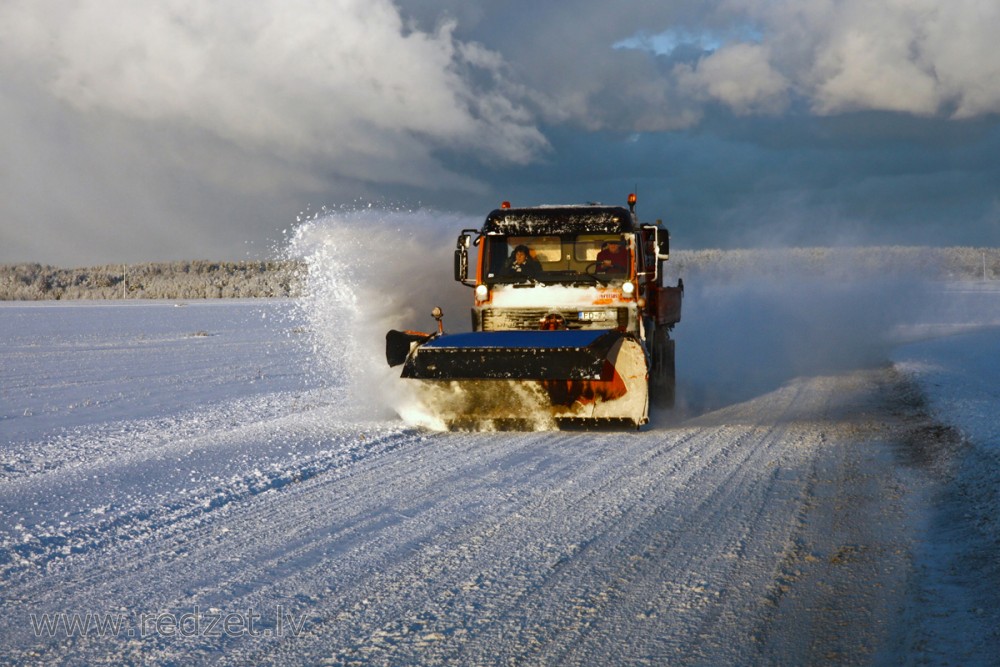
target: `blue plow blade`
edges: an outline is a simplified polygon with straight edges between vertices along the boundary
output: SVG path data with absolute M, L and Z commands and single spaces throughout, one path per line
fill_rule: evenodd
M 437 336 L 414 348 L 405 362 L 401 377 L 423 379 L 522 379 L 553 380 L 593 380 L 606 379 L 611 370 L 606 363 L 612 347 L 623 338 L 632 338 L 632 336 L 615 330 L 560 330 L 556 331 L 514 331 L 449 334 Z

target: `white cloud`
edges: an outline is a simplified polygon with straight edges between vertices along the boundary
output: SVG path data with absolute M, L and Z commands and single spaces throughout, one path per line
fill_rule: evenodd
M 770 62 L 770 51 L 768 47 L 755 44 L 735 44 L 725 46 L 703 58 L 695 65 L 678 65 L 674 72 L 685 90 L 700 98 L 715 100 L 726 105 L 739 115 L 758 113 L 779 113 L 787 106 L 789 82 L 784 76 L 773 68 Z
M 0 51 L 12 70 L 26 65 L 37 69 L 51 93 L 83 112 L 112 112 L 128 118 L 207 131 L 246 150 L 265 152 L 290 161 L 310 160 L 351 178 L 384 180 L 383 168 L 404 159 L 419 161 L 415 170 L 394 174 L 397 181 L 423 185 L 432 164 L 431 151 L 442 148 L 464 150 L 515 163 L 528 161 L 544 149 L 547 143 L 518 102 L 509 98 L 500 56 L 454 39 L 454 23 L 442 23 L 433 33 L 407 29 L 390 0 L 266 0 L 250 3 L 233 0 L 164 0 L 154 3 L 125 0 L 6 0 L 0 8 Z M 477 78 L 490 80 L 488 86 L 476 85 Z
M 906 112 L 921 115 L 934 115 L 941 106 L 941 94 L 934 73 L 933 55 L 926 52 L 919 41 L 927 17 L 895 2 L 865 6 L 857 2 L 849 2 L 840 6 L 829 22 L 815 25 L 815 50 L 806 82 L 813 82 L 810 92 L 814 109 L 822 115 L 862 109 Z
M 772 114 L 784 110 L 793 97 L 802 99 L 817 116 L 874 110 L 944 118 L 967 118 L 1000 113 L 1000 52 L 995 47 L 994 33 L 1000 22 L 1000 2 L 979 0 L 752 0 L 721 0 L 713 2 L 672 2 L 657 15 L 647 12 L 627 37 L 615 39 L 613 28 L 605 42 L 605 64 L 594 68 L 586 57 L 588 81 L 567 76 L 576 88 L 590 91 L 586 97 L 560 87 L 557 79 L 549 90 L 571 110 L 567 115 L 586 126 L 612 127 L 622 130 L 651 130 L 695 124 L 702 118 L 699 107 L 708 102 L 721 103 L 738 114 Z M 599 106 L 603 93 L 612 91 L 626 99 L 628 112 L 610 117 Z M 635 65 L 636 53 L 666 65 L 657 71 Z M 536 80 L 551 81 L 558 77 L 535 73 Z M 653 120 L 654 107 L 662 119 Z M 582 17 L 589 12 L 575 8 Z
M 763 42 L 772 48 L 772 62 L 821 116 L 857 110 L 884 110 L 927 116 L 966 118 L 1000 112 L 1000 54 L 995 47 L 995 31 L 1000 22 L 1000 4 L 978 0 L 951 0 L 945 4 L 936 0 L 857 0 L 802 2 L 794 0 L 738 0 L 726 4 L 743 21 L 750 20 L 762 26 Z
M 70 263 L 128 258 L 240 257 L 247 239 L 264 244 L 302 209 L 322 204 L 447 191 L 473 197 L 485 189 L 484 181 L 471 170 L 450 170 L 441 155 L 450 151 L 491 165 L 528 163 L 549 148 L 521 101 L 500 53 L 455 36 L 455 22 L 443 21 L 424 31 L 406 23 L 390 0 L 155 0 L 5 0 L 0 3 L 0 115 L 9 138 L 0 154 L 0 173 L 9 175 L 0 203 L 4 228 L 0 256 L 9 261 L 32 259 Z
M 945 100 L 955 102 L 955 118 L 967 118 L 985 114 L 1000 113 L 1000 51 L 997 47 L 996 30 L 1000 23 L 1000 3 L 969 0 L 956 0 L 935 13 L 934 20 L 924 29 L 923 50 L 928 53 Z

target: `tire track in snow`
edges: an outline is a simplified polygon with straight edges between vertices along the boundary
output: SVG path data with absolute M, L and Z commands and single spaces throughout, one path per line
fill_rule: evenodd
M 111 497 L 101 496 L 97 505 L 81 505 L 73 509 L 77 521 L 60 523 L 60 527 L 23 528 L 0 540 L 0 575 L 6 579 L 24 568 L 47 568 L 66 557 L 144 535 L 143 526 L 155 526 L 158 531 L 255 495 L 296 483 L 338 467 L 343 467 L 377 447 L 378 442 L 359 442 L 354 425 L 345 439 L 331 448 L 276 462 L 259 469 L 264 457 L 257 457 L 251 465 L 234 468 L 225 480 L 216 475 L 206 484 L 181 479 L 182 490 L 168 484 L 165 489 L 122 492 L 120 488 L 109 489 Z M 272 433 L 283 433 L 282 447 L 288 445 L 289 433 L 305 430 L 297 436 L 303 439 L 311 430 L 300 423 L 327 406 L 314 406 L 292 416 L 272 412 L 273 404 L 288 400 L 287 395 L 246 404 L 228 404 L 181 418 L 116 424 L 109 430 L 122 439 L 111 441 L 111 453 L 87 458 L 74 452 L 51 468 L 9 482 L 0 496 L 0 504 L 37 507 L 53 500 L 52 489 L 71 489 L 59 493 L 70 498 L 73 489 L 90 485 L 101 476 L 114 474 L 119 480 L 148 473 L 148 469 L 166 461 L 215 456 L 213 450 L 231 448 L 234 443 Z M 96 436 L 90 428 L 76 435 L 87 443 L 101 442 L 109 429 L 102 427 Z M 83 452 L 99 444 L 80 446 Z M 81 492 L 80 502 L 92 500 Z M 46 516 L 46 511 L 35 509 L 37 516 Z M 255 422 L 245 420 L 257 411 Z M 150 478 L 149 486 L 163 481 Z M 23 515 L 18 524 L 30 523 Z M 48 449 L 52 443 L 44 443 L 41 448 Z
M 559 529 L 551 522 L 539 521 L 546 531 L 546 542 L 532 541 L 531 530 L 518 535 L 508 522 L 496 522 L 486 530 L 466 534 L 464 539 L 486 554 L 487 569 L 481 569 L 482 558 L 473 559 L 472 576 L 458 588 L 445 582 L 462 581 L 462 576 L 445 577 L 441 570 L 404 562 L 405 572 L 385 575 L 398 584 L 402 576 L 407 588 L 420 591 L 391 601 L 382 597 L 377 612 L 360 611 L 376 624 L 387 616 L 392 620 L 369 635 L 366 643 L 344 645 L 337 634 L 315 639 L 316 646 L 328 646 L 336 663 L 357 659 L 380 664 L 412 660 L 494 664 L 510 661 L 544 664 L 552 662 L 584 663 L 613 655 L 610 648 L 620 642 L 619 626 L 595 632 L 588 646 L 568 656 L 561 651 L 578 640 L 584 625 L 570 626 L 567 640 L 566 612 L 577 608 L 599 619 L 615 606 L 637 607 L 626 603 L 647 587 L 638 582 L 616 601 L 600 591 L 605 582 L 621 577 L 620 564 L 627 551 L 608 549 L 615 544 L 648 545 L 650 533 L 641 525 L 625 537 L 611 534 L 643 512 L 620 513 L 603 522 L 581 524 L 579 516 L 607 516 L 606 507 L 580 504 L 578 496 L 573 503 L 559 506 L 560 512 L 572 505 L 573 513 L 565 515 L 574 536 L 591 536 L 575 543 L 580 546 L 552 554 L 548 562 L 540 557 Z M 794 493 L 779 493 L 776 489 L 786 482 L 777 475 L 766 476 L 755 487 L 765 490 L 756 513 L 768 520 L 744 519 L 741 530 L 724 544 L 743 544 L 743 553 L 729 554 L 759 580 L 751 594 L 744 596 L 743 605 L 755 613 L 748 618 L 766 619 L 773 603 L 767 596 L 784 542 L 794 532 L 797 503 L 807 486 L 804 480 L 793 479 Z M 705 537 L 700 549 L 681 548 L 678 563 L 667 557 L 671 539 L 651 544 L 645 580 L 664 580 L 666 574 L 690 573 L 714 552 L 717 543 Z M 691 636 L 697 636 L 697 627 L 688 635 L 675 615 L 666 614 L 652 630 L 670 628 L 662 636 L 677 636 L 676 647 L 658 647 L 649 655 L 693 660 Z M 733 451 L 755 451 L 753 438 L 742 447 L 729 445 L 731 432 L 724 428 L 725 435 L 700 433 L 696 445 L 716 448 L 716 461 L 691 463 L 691 473 L 712 470 Z M 689 511 L 685 506 L 660 509 L 670 493 L 648 496 L 640 508 L 652 516 L 646 525 L 653 526 L 681 518 Z M 765 435 L 756 438 L 777 448 L 803 450 L 806 460 L 821 438 L 811 443 L 801 436 L 789 442 L 775 429 L 764 429 Z M 771 536 L 759 538 L 757 559 L 747 558 L 745 544 L 752 532 L 774 525 Z M 713 522 L 726 504 L 720 501 L 715 512 L 706 512 L 699 526 L 707 537 L 720 529 Z M 297 643 L 287 647 L 290 653 L 254 654 L 254 658 L 281 655 L 282 660 L 304 655 L 321 656 Z M 733 627 L 748 621 L 730 610 L 728 627 L 711 627 L 711 614 L 705 624 L 723 637 L 731 636 Z M 577 598 L 568 594 L 556 580 L 573 578 L 566 574 L 575 568 L 580 573 Z M 779 496 L 788 507 L 784 518 L 772 516 L 774 509 L 769 493 Z M 755 655 L 756 641 L 747 628 L 741 638 L 745 655 Z M 524 544 L 507 558 L 498 543 Z M 653 483 L 645 488 L 665 488 L 663 474 L 653 474 Z M 507 517 L 521 519 L 533 508 L 525 505 L 523 510 L 508 512 Z M 726 485 L 723 478 L 709 477 L 716 494 Z M 747 459 L 731 461 L 733 471 L 746 467 Z M 684 498 L 697 486 L 692 482 L 679 497 Z M 621 476 L 632 476 L 640 466 L 622 471 Z M 812 434 L 816 426 L 806 423 L 804 430 Z M 602 608 L 589 604 L 593 600 L 606 602 Z M 738 498 L 740 490 L 721 498 Z M 636 626 L 627 617 L 622 627 Z M 411 610 L 392 615 L 389 609 Z M 688 590 L 701 593 L 696 582 Z M 651 633 L 648 623 L 640 632 Z M 595 565 L 603 565 L 606 571 L 600 573 Z M 810 406 L 796 410 L 809 413 Z M 444 544 L 454 542 L 449 534 Z M 385 591 L 380 583 L 372 588 Z M 666 592 L 676 595 L 677 587 Z M 723 612 L 713 611 L 717 619 Z
M 222 425 L 190 436 L 221 452 L 250 452 L 247 465 L 271 446 L 294 451 L 308 445 L 316 458 L 297 454 L 271 459 L 279 472 L 256 493 L 245 493 L 249 472 L 221 484 L 230 499 L 197 514 L 171 496 L 169 484 L 141 499 L 152 512 L 125 521 L 137 538 L 106 541 L 88 550 L 17 574 L 4 586 L 5 632 L 30 609 L 107 609 L 184 613 L 195 609 L 283 611 L 305 623 L 301 636 L 85 638 L 36 646 L 21 635 L 20 648 L 45 660 L 291 664 L 435 664 L 554 664 L 797 661 L 816 647 L 775 641 L 799 628 L 789 610 L 810 604 L 808 556 L 829 559 L 843 526 L 824 519 L 833 503 L 850 502 L 835 486 L 818 495 L 828 473 L 846 468 L 831 452 L 886 432 L 854 424 L 871 405 L 872 379 L 845 378 L 803 379 L 767 396 L 666 429 L 638 433 L 426 434 L 379 422 L 366 427 L 324 426 L 323 409 L 249 424 L 233 433 Z M 831 566 L 823 574 L 849 592 L 869 582 Z M 365 431 L 378 434 L 367 446 L 356 445 Z M 314 424 L 289 434 L 296 419 Z M 823 542 L 817 535 L 818 526 L 832 532 Z M 295 481 L 296 469 L 313 472 Z
M 614 556 L 599 563 L 601 570 L 578 578 L 617 582 L 614 587 L 600 593 L 609 607 L 592 613 L 596 621 L 577 637 L 573 633 L 544 652 L 538 663 L 584 664 L 594 659 L 594 652 L 613 663 L 624 663 L 649 660 L 655 663 L 670 650 L 676 660 L 698 644 L 689 640 L 711 626 L 715 618 L 695 615 L 693 623 L 686 632 L 677 632 L 677 626 L 687 623 L 685 616 L 705 606 L 700 602 L 720 586 L 708 582 L 711 577 L 704 566 L 731 553 L 746 542 L 751 531 L 760 524 L 729 520 L 734 499 L 747 498 L 755 486 L 768 486 L 772 480 L 758 473 L 764 466 L 750 464 L 768 455 L 784 431 L 783 427 L 751 424 L 698 434 L 697 444 L 699 456 L 689 460 L 683 476 L 674 475 L 671 481 L 680 484 L 677 491 L 664 493 L 662 485 L 651 499 L 645 516 L 618 535 Z M 675 641 L 668 647 L 656 647 L 658 619 L 667 616 L 672 609 Z M 690 536 L 703 535 L 699 543 L 689 544 Z M 738 519 L 750 510 L 743 501 Z M 719 533 L 723 544 L 706 537 Z M 715 604 L 708 610 L 718 613 L 723 606 Z M 559 651 L 551 650 L 562 643 Z

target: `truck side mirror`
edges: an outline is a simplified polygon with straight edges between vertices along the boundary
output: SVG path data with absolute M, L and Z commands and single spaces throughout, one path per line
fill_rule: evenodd
M 669 231 L 664 228 L 659 228 L 657 235 L 657 255 L 658 259 L 668 259 L 669 255 Z
M 454 277 L 456 281 L 465 283 L 468 279 L 468 271 L 469 267 L 468 250 L 470 245 L 471 237 L 467 234 L 461 234 L 458 238 L 454 255 Z

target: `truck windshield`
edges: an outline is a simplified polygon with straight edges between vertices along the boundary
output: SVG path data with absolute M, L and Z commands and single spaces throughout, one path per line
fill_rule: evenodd
M 489 284 L 520 283 L 607 283 L 617 280 L 625 280 L 630 274 L 630 254 L 628 239 L 619 234 L 601 233 L 581 233 L 547 236 L 485 236 L 482 241 L 483 265 L 482 281 Z

